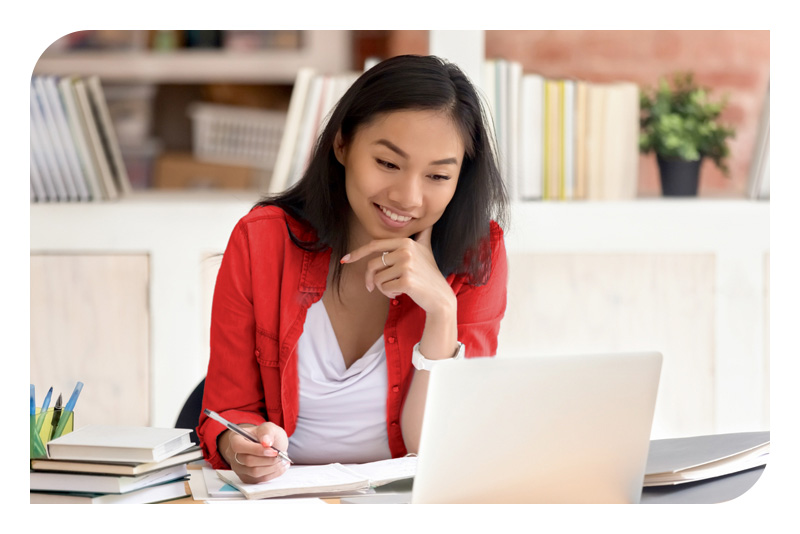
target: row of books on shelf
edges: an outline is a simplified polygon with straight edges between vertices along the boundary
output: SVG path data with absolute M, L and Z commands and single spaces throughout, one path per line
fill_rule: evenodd
M 635 198 L 637 194 L 639 151 L 639 87 L 633 82 L 598 83 L 579 79 L 553 78 L 525 71 L 519 62 L 498 58 L 484 61 L 484 94 L 494 122 L 500 165 L 512 200 L 626 200 Z
M 132 189 L 99 77 L 57 76 L 32 76 L 30 91 L 30 196 L 32 202 L 60 202 L 71 201 L 84 202 L 116 199 Z
M 187 496 L 186 482 L 189 476 L 188 464 L 202 459 L 202 451 L 191 441 L 189 429 L 183 429 L 102 425 L 88 425 L 49 442 L 47 446 L 47 458 L 32 459 L 30 471 L 30 503 L 100 504 L 147 503 L 167 501 Z
M 512 200 L 620 200 L 636 198 L 638 177 L 639 87 L 631 82 L 599 83 L 570 79 L 551 79 L 535 73 L 524 73 L 520 63 L 503 59 L 489 59 L 484 62 L 484 96 L 495 130 L 499 162 Z M 302 69 L 296 77 L 283 136 L 270 183 L 270 193 L 277 193 L 298 182 L 308 163 L 316 140 L 334 105 L 357 77 L 358 72 L 333 75 Z

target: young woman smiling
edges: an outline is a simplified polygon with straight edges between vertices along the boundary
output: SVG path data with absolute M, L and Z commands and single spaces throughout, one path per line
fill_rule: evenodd
M 507 266 L 502 227 L 506 214 L 506 194 L 493 151 L 490 130 L 475 89 L 459 68 L 433 56 L 398 56 L 382 62 L 363 74 L 338 102 L 318 140 L 312 158 L 301 180 L 286 192 L 260 201 L 234 228 L 219 271 L 212 308 L 211 349 L 203 406 L 252 431 L 261 443 L 251 443 L 202 414 L 197 432 L 207 460 L 216 468 L 231 468 L 246 482 L 264 481 L 281 475 L 289 467 L 271 446 L 288 453 L 294 463 L 357 463 L 401 456 L 417 450 L 430 368 L 443 359 L 496 355 L 498 329 L 506 307 Z

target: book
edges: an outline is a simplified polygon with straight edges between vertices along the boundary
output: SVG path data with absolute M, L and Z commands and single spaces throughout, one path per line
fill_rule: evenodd
M 359 464 L 346 464 L 345 466 L 360 475 L 368 478 L 371 487 L 377 487 L 385 485 L 395 481 L 413 478 L 416 472 L 417 462 L 417 456 L 406 456 L 404 457 L 396 458 Z
M 39 165 L 38 161 L 34 154 L 34 135 L 32 127 L 31 130 L 31 142 L 30 165 L 30 182 L 32 194 L 32 200 L 38 202 L 45 202 L 49 200 L 43 177 Z
M 122 157 L 119 143 L 103 91 L 99 76 L 93 75 L 86 78 L 86 85 L 91 106 L 98 128 L 102 143 L 117 190 L 122 194 L 129 194 L 132 188 L 128 176 L 126 167 Z
M 577 200 L 587 199 L 587 169 L 588 163 L 587 159 L 588 113 L 588 91 L 589 83 L 579 79 L 575 84 L 575 122 L 574 167 L 574 185 L 573 198 Z
M 308 158 L 311 153 L 314 141 L 314 137 L 318 127 L 324 87 L 328 76 L 323 74 L 315 74 L 311 80 L 305 102 L 303 115 L 298 134 L 297 142 L 292 157 L 291 169 L 285 186 L 289 187 L 300 180 L 308 162 Z
M 89 144 L 90 137 L 84 117 L 81 112 L 74 86 L 76 77 L 71 76 L 61 77 L 58 83 L 59 89 L 65 108 L 67 120 L 79 159 L 80 164 L 87 182 L 90 200 L 95 201 L 103 200 L 104 196 L 100 181 L 98 164 Z
M 45 76 L 36 78 L 41 84 L 46 99 L 48 100 L 56 132 L 61 140 L 68 169 L 76 188 L 78 201 L 88 201 L 90 196 L 86 176 L 79 160 L 73 134 L 68 123 L 64 102 L 58 87 L 58 82 L 56 76 Z
M 61 171 L 57 162 L 53 144 L 49 135 L 36 90 L 33 83 L 30 88 L 31 151 L 40 164 L 39 168 L 46 188 L 49 201 L 68 201 L 67 189 L 61 175 Z
M 520 200 L 538 200 L 542 199 L 543 143 L 544 145 L 543 130 L 544 77 L 537 74 L 526 74 L 522 76 L 521 99 L 520 143 L 519 147 L 520 161 L 519 168 Z
M 561 80 L 546 79 L 544 87 L 544 153 L 543 200 L 557 200 L 561 198 L 563 169 L 562 149 L 563 137 L 562 131 L 563 121 L 563 107 L 561 103 L 563 99 L 563 84 Z
M 601 200 L 603 196 L 604 167 L 605 147 L 604 131 L 607 118 L 606 111 L 606 103 L 607 89 L 606 84 L 592 83 L 588 87 L 587 95 L 586 154 L 586 198 L 590 200 Z
M 602 168 L 602 192 L 600 200 L 630 200 L 635 198 L 637 193 L 639 151 L 638 147 L 639 131 L 639 90 L 636 84 L 629 82 L 618 82 L 607 85 L 606 90 L 604 131 L 603 138 L 604 152 Z
M 574 199 L 575 183 L 575 170 L 574 166 L 575 160 L 575 80 L 564 80 L 562 85 L 563 97 L 561 103 L 561 110 L 560 115 L 562 119 L 562 150 L 561 157 L 562 161 L 561 190 L 561 200 L 570 200 Z
M 287 117 L 279 149 L 276 158 L 269 186 L 269 194 L 281 193 L 286 187 L 288 182 L 295 148 L 297 144 L 304 113 L 305 103 L 310 82 L 314 75 L 314 70 L 310 68 L 302 68 L 298 70 L 292 92 L 287 113 Z
M 51 153 L 55 162 L 55 167 L 59 181 L 65 189 L 66 200 L 73 201 L 78 200 L 78 192 L 76 184 L 77 178 L 73 176 L 67 157 L 63 139 L 59 131 L 54 110 L 46 91 L 43 78 L 35 75 L 32 79 L 33 94 L 31 99 L 37 102 L 43 126 L 43 135 L 51 148 Z
M 507 150 L 508 170 L 509 196 L 512 200 L 518 200 L 520 196 L 520 150 L 521 122 L 520 118 L 521 108 L 521 88 L 523 67 L 521 63 L 516 61 L 508 61 L 507 76 L 508 80 L 507 87 L 508 102 L 507 109 L 507 125 L 508 137 Z
M 103 425 L 87 425 L 47 443 L 48 458 L 56 459 L 107 462 L 156 462 L 174 455 L 192 446 L 190 438 L 191 429 Z
M 350 464 L 344 465 L 337 463 L 324 465 L 302 466 L 292 465 L 286 473 L 273 480 L 256 484 L 244 484 L 232 470 L 217 470 L 218 477 L 240 491 L 248 499 L 283 497 L 293 495 L 315 496 L 340 493 L 365 492 L 373 488 L 399 480 L 413 478 L 416 471 L 417 456 L 407 456 L 401 458 L 397 458 L 359 464 Z
M 52 491 L 98 493 L 125 493 L 157 484 L 184 478 L 189 474 L 186 464 L 181 464 L 138 475 L 114 475 L 56 472 L 36 471 L 30 471 L 30 491 Z
M 73 81 L 73 86 L 77 99 L 79 110 L 83 118 L 88 136 L 87 141 L 93 155 L 93 160 L 97 166 L 100 186 L 103 192 L 103 199 L 114 200 L 120 196 L 115 184 L 110 163 L 103 144 L 103 139 L 96 120 L 88 89 L 84 80 L 79 78 Z
M 184 464 L 203 459 L 202 452 L 198 446 L 193 447 L 162 460 L 153 462 L 128 462 L 122 463 L 92 462 L 50 459 L 48 458 L 31 460 L 31 469 L 40 471 L 102 474 L 111 475 L 139 475 L 175 465 Z
M 770 90 L 768 84 L 760 114 L 757 131 L 748 174 L 747 197 L 754 198 L 769 199 L 769 150 L 770 116 Z
M 338 463 L 323 465 L 293 465 L 281 476 L 266 482 L 254 484 L 248 484 L 242 481 L 233 470 L 216 470 L 220 478 L 239 490 L 248 499 L 258 499 L 280 497 L 295 495 L 313 495 L 365 490 L 371 488 L 369 479 Z
M 186 490 L 186 483 L 183 479 L 170 482 L 146 487 L 126 493 L 118 494 L 89 493 L 77 492 L 46 492 L 30 491 L 30 504 L 141 504 L 161 502 L 180 498 L 189 495 Z
M 769 456 L 770 435 L 769 431 L 759 432 L 735 433 L 699 436 L 691 438 L 678 438 L 655 440 L 651 441 L 645 472 L 644 487 L 672 485 L 718 477 L 765 465 Z

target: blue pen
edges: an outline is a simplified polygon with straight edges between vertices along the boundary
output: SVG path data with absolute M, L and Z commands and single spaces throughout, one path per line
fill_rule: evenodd
M 41 410 L 36 422 L 36 429 L 37 433 L 39 433 L 43 425 L 44 420 L 50 403 L 51 397 L 53 391 L 53 387 L 51 386 L 43 402 Z
M 64 409 L 67 413 L 67 417 L 63 417 L 58 421 L 58 425 L 53 435 L 53 439 L 60 437 L 67 422 L 69 418 L 69 412 L 73 412 L 75 404 L 84 384 L 82 382 L 78 381 L 74 390 Z
M 35 416 L 35 410 L 36 406 L 35 399 L 35 386 L 32 384 L 30 384 L 30 415 Z

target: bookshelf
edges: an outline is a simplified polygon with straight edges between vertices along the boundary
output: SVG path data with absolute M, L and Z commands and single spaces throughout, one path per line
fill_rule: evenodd
M 241 52 L 225 50 L 178 50 L 166 52 L 150 51 L 91 51 L 45 54 L 36 64 L 33 74 L 69 75 L 79 73 L 90 73 L 99 75 L 104 82 L 117 83 L 129 82 L 162 84 L 167 83 L 202 83 L 227 82 L 269 84 L 293 84 L 297 70 L 301 67 L 311 65 L 334 72 L 350 69 L 350 39 L 347 31 L 307 31 L 304 46 L 298 50 L 288 50 Z
M 500 352 L 511 356 L 538 353 L 661 348 L 637 345 L 652 338 L 663 344 L 667 357 L 657 413 L 657 437 L 769 429 L 769 291 L 769 202 L 732 199 L 680 199 L 642 198 L 630 202 L 514 202 L 507 242 L 510 266 L 509 308 L 500 332 Z M 31 204 L 31 255 L 138 255 L 146 258 L 149 343 L 144 355 L 148 376 L 146 425 L 172 426 L 183 402 L 205 373 L 208 359 L 208 327 L 211 293 L 219 257 L 236 222 L 259 199 L 256 191 L 176 192 L 140 191 L 114 202 Z M 224 54 L 195 52 L 161 57 L 153 54 L 114 55 L 42 58 L 37 68 L 52 74 L 67 72 L 100 72 L 103 77 L 120 81 L 135 79 L 159 83 L 200 83 L 218 78 Z M 298 65 L 308 66 L 305 59 L 295 58 L 284 67 L 266 68 L 268 54 L 243 60 L 249 67 L 223 75 L 229 80 L 275 83 L 293 83 Z M 449 35 L 469 42 L 448 41 L 448 35 L 431 36 L 432 48 L 444 37 L 450 59 L 460 51 L 478 77 L 475 55 L 483 32 L 455 32 Z M 249 80 L 247 70 L 264 70 Z M 70 358 L 71 354 L 51 354 L 50 358 Z M 343 48 L 332 55 L 349 58 Z M 591 316 L 603 316 L 595 325 Z M 332 62 L 323 67 L 335 72 Z

